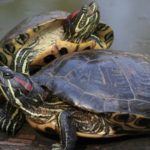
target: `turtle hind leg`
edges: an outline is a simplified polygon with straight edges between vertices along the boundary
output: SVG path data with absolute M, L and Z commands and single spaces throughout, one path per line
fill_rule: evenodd
M 58 120 L 59 128 L 61 144 L 53 144 L 52 146 L 52 150 L 63 150 L 61 149 L 68 150 L 73 150 L 75 148 L 76 138 L 77 140 L 76 133 L 76 129 L 72 119 L 71 116 L 70 112 L 66 111 L 64 111 L 59 115 Z
M 17 109 L 11 105 L 11 104 L 7 102 L 7 104 L 6 102 L 3 109 L 1 109 L 0 114 L 0 129 L 5 132 L 9 134 L 13 134 L 12 135 L 16 134 L 23 125 L 23 124 L 25 120 L 25 118 L 24 114 L 22 114 L 21 110 Z

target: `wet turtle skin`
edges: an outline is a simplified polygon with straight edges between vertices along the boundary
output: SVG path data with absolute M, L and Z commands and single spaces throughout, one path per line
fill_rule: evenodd
M 92 138 L 113 137 L 131 134 L 150 133 L 150 97 L 149 93 L 150 83 L 150 63 L 149 58 L 144 55 L 136 54 L 132 54 L 124 52 L 108 51 L 90 50 L 88 51 L 80 52 L 64 56 L 57 59 L 37 73 L 31 77 L 25 76 L 22 74 L 14 72 L 7 67 L 0 67 L 0 81 L 2 85 L 2 89 L 11 104 L 21 110 L 26 116 L 26 118 L 30 125 L 35 128 L 44 132 L 50 133 L 50 131 L 54 131 L 60 135 L 61 144 L 56 144 L 51 147 L 54 149 L 65 149 L 70 150 L 74 149 L 77 136 Z

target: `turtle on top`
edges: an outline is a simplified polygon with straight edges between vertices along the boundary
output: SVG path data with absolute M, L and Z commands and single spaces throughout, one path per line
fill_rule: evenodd
M 150 96 L 149 92 L 150 86 L 150 60 L 143 55 L 132 54 L 124 52 L 119 52 L 108 50 L 106 51 L 94 50 L 85 51 L 69 54 L 56 59 L 50 64 L 44 67 L 34 75 L 29 76 L 13 71 L 7 66 L 0 67 L 0 79 L 1 89 L 6 98 L 6 100 L 24 114 L 28 123 L 34 128 L 50 134 L 52 130 L 60 135 L 60 144 L 52 144 L 52 150 L 73 150 L 78 136 L 89 138 L 114 137 L 124 135 L 150 133 Z M 28 55 L 21 55 L 27 60 Z M 27 68 L 28 64 L 24 62 L 24 66 Z

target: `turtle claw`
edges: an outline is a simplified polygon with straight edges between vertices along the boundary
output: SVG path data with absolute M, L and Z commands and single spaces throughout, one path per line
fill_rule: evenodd
M 55 143 L 57 144 L 52 144 L 51 149 L 52 150 L 64 150 L 61 145 L 62 144 Z

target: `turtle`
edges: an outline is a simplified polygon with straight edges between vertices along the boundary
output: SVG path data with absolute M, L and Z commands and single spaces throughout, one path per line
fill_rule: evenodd
M 141 54 L 136 54 L 112 50 L 103 51 L 97 50 L 88 50 L 85 51 L 68 54 L 58 58 L 48 65 L 44 67 L 34 75 L 30 76 L 12 70 L 7 66 L 0 67 L 0 80 L 1 88 L 7 100 L 15 107 L 19 109 L 24 113 L 29 124 L 35 129 L 40 130 L 49 134 L 53 132 L 60 135 L 60 143 L 52 145 L 52 150 L 73 150 L 78 136 L 89 138 L 95 138 L 112 137 L 136 134 L 144 134 L 150 133 L 150 96 L 149 92 L 150 86 L 150 64 L 149 57 Z M 24 64 L 26 67 L 30 64 L 26 63 Z
M 32 60 L 31 67 L 31 74 L 35 72 L 33 68 L 37 69 L 49 63 L 55 59 L 55 58 L 70 52 L 79 51 L 86 49 L 97 48 L 101 48 L 105 49 L 110 47 L 113 41 L 114 34 L 112 28 L 104 23 L 100 22 L 100 14 L 96 2 L 92 2 L 88 5 L 84 5 L 80 10 L 75 11 L 70 14 L 64 11 L 54 11 L 43 14 L 37 15 L 33 17 L 30 17 L 24 20 L 14 28 L 1 40 L 0 45 L 0 58 L 1 62 L 10 67 L 13 59 L 13 56 L 18 50 L 25 49 L 27 50 L 32 49 L 33 51 L 32 55 L 35 57 Z
M 41 14 L 30 18 L 28 18 L 23 21 L 13 29 L 1 40 L 0 45 L 0 60 L 3 65 L 7 65 L 13 70 L 22 73 L 30 75 L 34 73 L 44 65 L 49 63 L 56 58 L 67 53 L 75 51 L 80 51 L 85 49 L 94 48 L 106 48 L 110 47 L 113 41 L 113 31 L 111 27 L 101 22 L 98 24 L 100 16 L 98 8 L 95 2 L 93 2 L 88 5 L 83 6 L 81 9 L 70 14 L 66 12 L 62 11 L 56 11 L 45 14 Z M 0 126 L 1 130 L 13 135 L 22 127 L 22 123 L 24 119 L 23 114 L 19 110 L 14 108 L 11 104 L 7 102 L 4 106 L 0 116 Z M 24 52 L 24 56 L 29 53 L 30 51 L 30 64 L 29 69 L 25 70 L 25 67 L 23 68 L 24 61 L 26 61 L 23 56 L 21 60 L 20 57 Z M 1 97 L 1 102 L 3 100 Z

